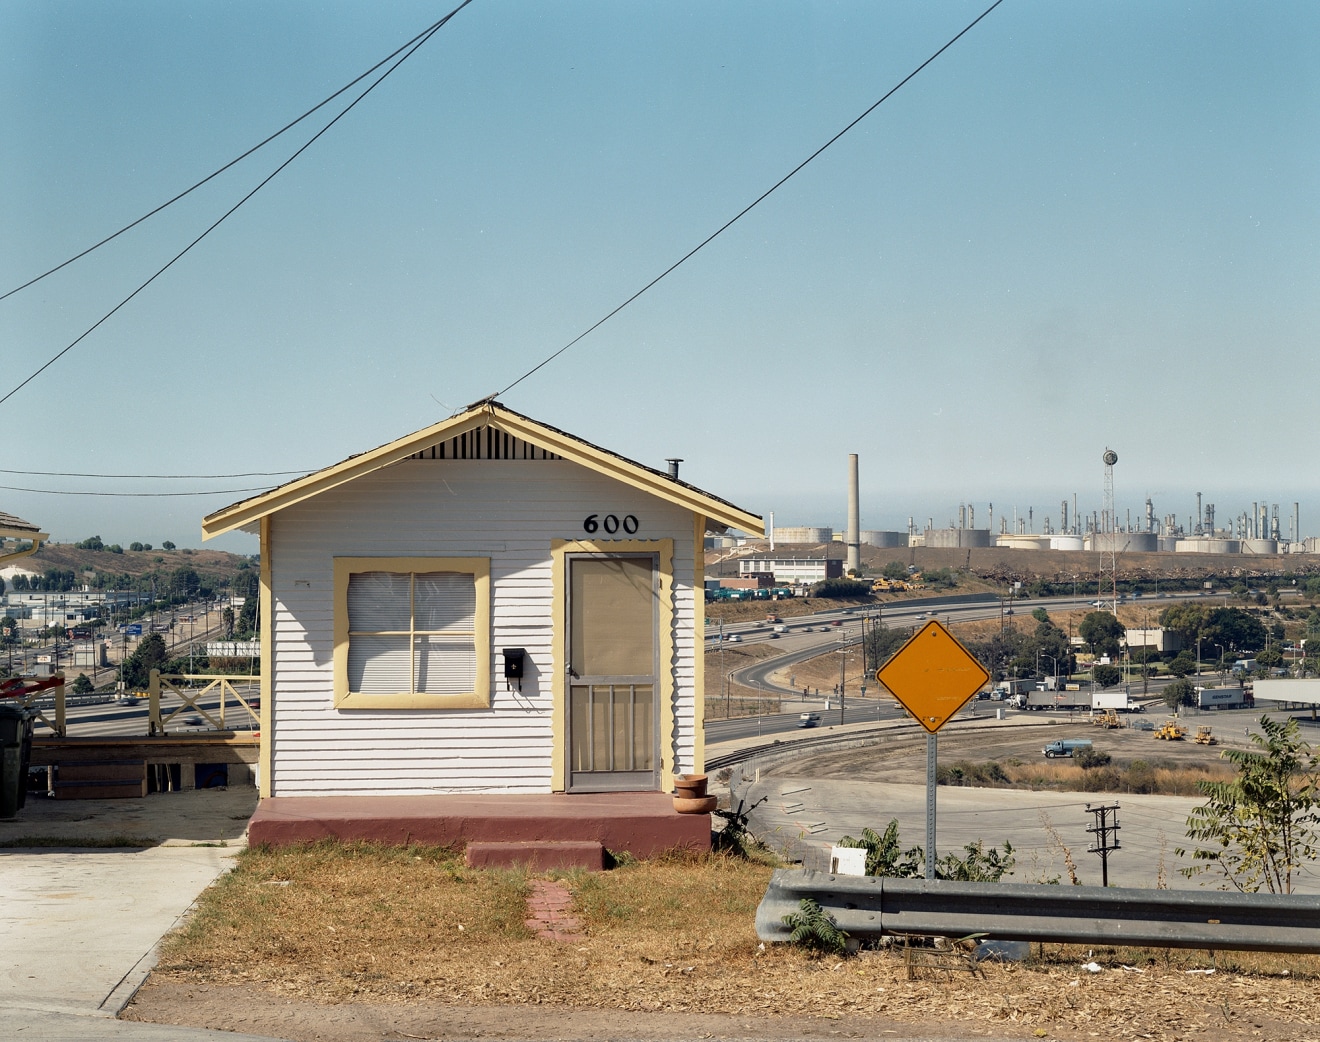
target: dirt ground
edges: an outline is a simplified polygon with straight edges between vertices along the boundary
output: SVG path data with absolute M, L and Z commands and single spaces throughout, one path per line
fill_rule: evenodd
M 58 800 L 30 792 L 18 818 L 0 821 L 0 848 L 31 846 L 143 846 L 209 844 L 229 846 L 244 846 L 247 823 L 257 805 L 257 790 L 252 785 L 168 793 L 153 793 L 139 799 L 88 800 Z
M 828 1039 L 851 1038 L 919 1039 L 1033 1039 L 1030 1029 L 997 1029 L 948 1019 L 927 1019 L 918 1024 L 873 1016 L 758 1016 L 674 1011 L 645 1013 L 636 1011 L 516 1005 L 469 1006 L 420 1001 L 403 1004 L 380 1002 L 323 1003 L 286 996 L 251 985 L 201 985 L 152 977 L 125 1013 L 124 1019 L 271 1035 L 300 1042 L 378 1042 L 383 1039 L 567 1039 L 594 1042 L 621 1039 Z

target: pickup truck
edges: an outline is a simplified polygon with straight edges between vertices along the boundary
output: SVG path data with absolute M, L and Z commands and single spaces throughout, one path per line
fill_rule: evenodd
M 798 725 L 799 728 L 809 728 L 819 726 L 821 719 L 821 714 L 814 712 L 800 713 Z
M 1063 757 L 1072 757 L 1079 751 L 1092 748 L 1092 741 L 1088 739 L 1064 739 L 1048 743 L 1044 748 L 1043 752 L 1046 758 Z

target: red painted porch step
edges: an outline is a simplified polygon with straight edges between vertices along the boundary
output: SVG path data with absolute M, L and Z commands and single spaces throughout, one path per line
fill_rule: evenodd
M 479 868 L 524 866 L 537 871 L 559 868 L 580 868 L 598 872 L 604 868 L 604 848 L 601 843 L 588 841 L 471 841 L 466 845 L 465 860 L 468 867 Z

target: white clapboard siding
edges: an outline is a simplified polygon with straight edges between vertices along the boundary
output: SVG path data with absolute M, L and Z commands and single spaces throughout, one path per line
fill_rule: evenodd
M 668 664 L 675 681 L 676 757 L 679 771 L 691 770 L 694 752 L 696 593 L 693 588 L 694 546 L 691 513 L 565 460 L 418 460 L 405 461 L 281 511 L 272 518 L 271 559 L 273 594 L 272 794 L 277 796 L 466 793 L 545 793 L 551 789 L 552 635 L 552 540 L 584 538 L 583 521 L 588 514 L 635 515 L 641 527 L 631 538 L 674 540 L 675 653 Z M 428 556 L 490 557 L 492 594 L 491 709 L 336 711 L 333 706 L 333 558 L 344 556 Z M 505 690 L 502 647 L 525 647 L 528 658 L 522 692 Z

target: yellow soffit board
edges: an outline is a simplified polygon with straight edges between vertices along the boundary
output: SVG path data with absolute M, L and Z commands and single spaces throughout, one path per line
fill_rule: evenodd
M 491 403 L 484 403 L 422 430 L 213 513 L 202 521 L 204 540 L 250 525 L 255 521 L 405 459 L 418 452 L 485 424 L 528 441 L 564 458 L 707 517 L 710 521 L 757 536 L 765 534 L 761 518 L 637 464 Z

